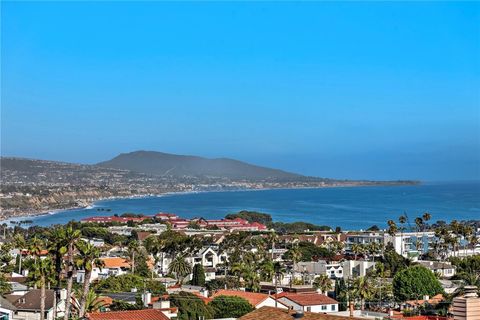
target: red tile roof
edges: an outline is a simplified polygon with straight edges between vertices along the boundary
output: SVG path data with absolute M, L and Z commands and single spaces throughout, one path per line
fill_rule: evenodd
M 102 260 L 104 264 L 103 268 L 130 268 L 131 266 L 130 262 L 127 259 L 119 257 L 105 257 L 99 259 Z
M 293 315 L 296 311 L 275 308 L 273 307 L 268 307 L 264 306 L 243 316 L 238 319 L 241 320 L 294 320 Z M 319 313 L 305 312 L 303 317 L 300 319 L 305 320 L 360 320 L 365 318 L 342 317 L 330 314 L 323 314 Z
M 91 313 L 87 314 L 87 319 L 92 320 L 169 320 L 169 318 L 159 310 L 155 309 L 146 309 L 142 310 L 121 311 L 107 312 L 99 312 Z
M 235 290 L 219 290 L 213 294 L 212 297 L 213 298 L 220 296 L 235 296 L 243 298 L 248 301 L 251 305 L 255 307 L 256 306 L 265 300 L 269 297 L 267 294 L 259 293 L 248 292 Z
M 337 304 L 339 303 L 335 300 L 325 295 L 321 294 L 314 293 L 296 294 L 286 294 L 282 296 L 294 302 L 299 305 L 304 306 L 320 305 L 331 304 Z

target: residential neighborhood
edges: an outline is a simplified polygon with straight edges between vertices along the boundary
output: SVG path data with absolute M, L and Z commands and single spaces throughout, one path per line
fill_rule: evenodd
M 2 297 L 0 301 L 0 314 L 11 320 L 100 319 L 238 319 L 262 318 L 264 313 L 278 313 L 280 318 L 303 316 L 307 319 L 341 319 L 345 317 L 363 319 L 417 319 L 421 316 L 455 320 L 455 299 L 470 290 L 468 308 L 474 308 L 477 297 L 480 266 L 478 237 L 480 231 L 459 222 L 434 228 L 428 224 L 429 216 L 424 214 L 421 227 L 408 233 L 391 220 L 387 230 L 350 231 L 334 230 L 296 232 L 279 234 L 258 219 L 258 214 L 235 216 L 214 220 L 182 218 L 175 214 L 161 212 L 152 216 L 130 214 L 88 218 L 78 223 L 44 229 L 7 228 L 1 245 L 2 277 Z M 411 281 L 420 281 L 410 288 Z

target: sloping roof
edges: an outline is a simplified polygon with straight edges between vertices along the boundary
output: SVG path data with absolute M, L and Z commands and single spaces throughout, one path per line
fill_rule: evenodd
M 426 303 L 433 305 L 435 305 L 443 301 L 444 300 L 444 296 L 442 294 L 438 294 L 434 296 L 427 300 L 422 300 L 424 299 L 418 300 L 409 300 L 404 303 L 414 306 L 415 305 L 422 305 Z
M 286 294 L 282 297 L 292 301 L 299 305 L 304 306 L 320 305 L 331 304 L 337 304 L 339 303 L 335 300 L 325 295 L 321 294 L 314 293 L 311 293 L 307 294 Z
M 105 258 L 100 258 L 104 263 L 104 268 L 129 268 L 131 267 L 130 263 L 127 259 L 120 257 L 103 257 Z
M 257 293 L 241 291 L 233 290 L 219 290 L 213 294 L 212 297 L 213 298 L 220 296 L 235 296 L 243 298 L 248 301 L 251 305 L 255 307 L 256 306 L 265 300 L 269 297 L 269 295 L 261 293 Z
M 34 289 L 27 292 L 24 296 L 14 295 L 7 295 L 4 297 L 19 310 L 35 310 L 39 311 L 40 309 L 41 293 L 41 289 Z M 45 310 L 50 310 L 53 306 L 54 294 L 54 290 L 45 290 L 46 299 L 45 300 Z
M 0 307 L 6 309 L 14 311 L 18 310 L 17 309 L 11 302 L 1 296 L 0 297 Z
M 159 310 L 155 309 L 145 309 L 143 310 L 120 311 L 108 312 L 99 312 L 91 313 L 87 314 L 87 319 L 94 320 L 168 320 L 170 319 Z
M 264 306 L 241 317 L 237 320 L 273 320 L 271 319 L 280 320 L 292 320 L 295 313 L 295 311 L 275 308 L 273 307 L 268 307 Z M 303 317 L 300 319 L 305 320 L 360 320 L 365 318 L 358 318 L 337 316 L 329 314 L 313 313 L 309 312 L 305 312 Z

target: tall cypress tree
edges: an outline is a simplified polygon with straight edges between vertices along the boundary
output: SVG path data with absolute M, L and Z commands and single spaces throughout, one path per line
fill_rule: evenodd
M 193 269 L 193 277 L 191 283 L 192 285 L 199 286 L 205 286 L 205 272 L 203 266 L 200 264 L 196 264 Z
M 339 311 L 343 311 L 347 310 L 348 301 L 347 300 L 347 296 L 346 294 L 348 289 L 343 278 L 341 278 L 335 280 L 335 298 L 339 303 Z

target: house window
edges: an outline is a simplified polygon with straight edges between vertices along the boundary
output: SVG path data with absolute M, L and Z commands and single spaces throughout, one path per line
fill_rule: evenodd
M 307 312 L 311 312 L 311 307 L 307 307 Z
M 321 308 L 321 310 L 327 310 L 327 306 L 326 305 L 322 305 Z
M 332 305 L 331 308 L 332 311 L 336 311 L 336 305 Z

